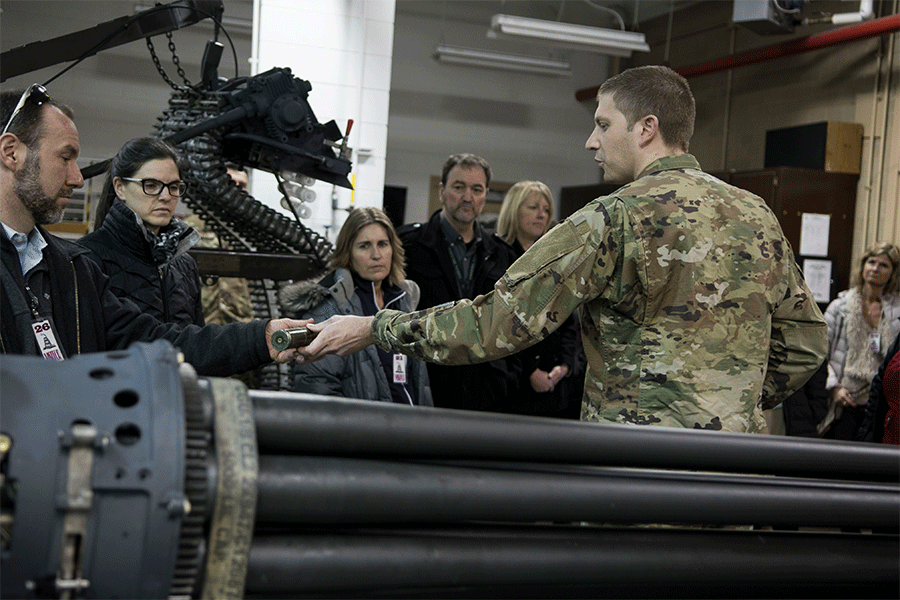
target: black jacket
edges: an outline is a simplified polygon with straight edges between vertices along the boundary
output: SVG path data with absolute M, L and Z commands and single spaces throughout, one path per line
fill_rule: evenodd
M 520 358 L 514 355 L 503 359 L 475 365 L 453 366 L 427 365 L 434 405 L 440 407 L 504 412 L 509 397 L 516 394 L 521 368 Z M 436 211 L 426 223 L 406 225 L 397 230 L 403 244 L 406 261 L 406 276 L 419 285 L 421 292 L 418 310 L 461 299 L 456 277 L 440 222 L 440 211 Z M 482 230 L 482 249 L 474 273 L 474 294 L 481 295 L 493 290 L 494 285 L 516 258 L 514 251 L 504 240 L 495 234 Z
M 806 437 L 821 437 L 816 428 L 824 419 L 828 411 L 829 393 L 826 389 L 826 384 L 828 376 L 828 363 L 826 359 L 807 382 L 797 391 L 783 401 L 782 411 L 785 425 L 785 434 L 789 436 Z
M 884 435 L 884 423 L 889 407 L 883 388 L 883 380 L 887 366 L 895 355 L 900 349 L 900 334 L 898 334 L 886 353 L 883 363 L 873 379 L 868 401 L 866 405 L 864 418 L 856 435 L 856 441 L 881 443 Z
M 563 413 L 574 418 L 579 418 L 584 386 L 586 359 L 578 333 L 578 325 L 574 312 L 554 331 L 538 343 L 517 353 L 522 365 L 518 396 L 510 399 L 509 412 L 537 416 L 559 416 Z M 555 367 L 564 364 L 568 367 L 568 373 L 551 392 L 538 393 L 533 389 L 530 379 L 533 372 L 538 369 L 549 372 Z M 512 246 L 518 256 L 523 255 L 525 251 L 517 239 Z
M 171 258 L 159 265 L 154 259 L 143 229 L 138 224 L 135 213 L 120 201 L 114 201 L 101 227 L 92 233 L 80 239 L 77 243 L 91 251 L 90 257 L 98 263 L 110 280 L 110 288 L 117 297 L 130 299 L 144 311 L 161 321 L 173 323 L 183 326 L 189 324 L 204 325 L 199 274 L 195 259 L 186 253 L 192 244 L 185 238 Z
M 43 262 L 48 268 L 45 291 L 49 290 L 52 303 L 52 315 L 62 347 L 68 357 L 83 353 L 123 349 L 134 342 L 165 339 L 184 352 L 186 359 L 200 375 L 225 376 L 256 368 L 271 361 L 265 339 L 266 322 L 236 323 L 223 326 L 209 325 L 202 328 L 192 325 L 183 328 L 172 324 L 164 324 L 139 309 L 133 302 L 118 299 L 110 290 L 109 279 L 95 262 L 86 257 L 87 249 L 58 238 L 38 227 L 48 245 L 43 251 Z M 0 352 L 7 354 L 40 355 L 31 328 L 32 319 L 24 286 L 24 280 L 16 249 L 4 233 L 0 233 L 0 316 Z

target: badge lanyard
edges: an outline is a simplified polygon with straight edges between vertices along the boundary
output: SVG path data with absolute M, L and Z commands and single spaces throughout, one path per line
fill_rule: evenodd
M 39 306 L 39 301 L 26 282 L 24 286 L 30 298 L 30 306 L 33 317 L 32 320 L 32 330 L 35 337 L 38 348 L 45 359 L 60 361 L 65 359 L 63 350 L 57 341 L 58 337 L 51 316 L 45 317 L 41 316 L 38 310 Z
M 395 354 L 393 356 L 393 379 L 394 383 L 407 383 L 407 356 L 402 354 Z
M 477 249 L 469 261 L 467 278 L 463 280 L 463 275 L 462 271 L 463 265 L 460 265 L 456 255 L 452 248 L 448 248 L 448 253 L 452 262 L 457 279 L 459 288 L 462 293 L 461 295 L 465 295 L 468 290 L 462 290 L 464 283 L 467 289 L 472 287 L 472 279 L 474 275 L 475 265 L 478 256 Z

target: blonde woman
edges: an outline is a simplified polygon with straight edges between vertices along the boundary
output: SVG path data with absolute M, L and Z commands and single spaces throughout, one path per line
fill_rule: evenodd
M 579 419 L 584 377 L 584 359 L 578 336 L 578 327 L 573 315 L 564 321 L 557 330 L 538 344 L 519 353 L 523 366 L 518 395 L 510 396 L 509 412 L 530 415 Z M 498 217 L 497 232 L 521 256 L 542 236 L 550 229 L 553 215 L 553 197 L 548 187 L 540 181 L 522 181 L 513 185 L 506 194 Z
M 889 242 L 876 242 L 866 250 L 856 267 L 852 277 L 853 287 L 840 293 L 837 299 L 831 302 L 825 312 L 829 340 L 827 389 L 830 394 L 829 412 L 820 427 L 820 434 L 830 428 L 826 437 L 852 441 L 863 419 L 873 378 L 883 362 L 888 347 L 900 331 L 900 248 Z
M 287 311 L 320 322 L 338 314 L 369 316 L 384 308 L 409 312 L 415 309 L 419 296 L 418 285 L 405 278 L 404 251 L 392 224 L 384 212 L 377 208 L 365 207 L 352 210 L 340 231 L 329 265 L 332 271 L 319 281 L 304 282 L 284 288 L 281 293 L 281 303 Z M 329 356 L 319 362 L 294 367 L 294 391 L 412 405 L 433 405 L 424 362 L 395 353 L 388 353 L 373 345 L 347 357 Z

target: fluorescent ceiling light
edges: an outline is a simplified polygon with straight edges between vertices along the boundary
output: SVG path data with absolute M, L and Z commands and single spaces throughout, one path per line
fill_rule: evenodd
M 437 47 L 434 56 L 438 61 L 444 63 L 525 72 L 536 74 L 555 76 L 571 76 L 572 74 L 569 63 L 565 61 L 520 55 L 441 45 Z
M 646 42 L 644 34 L 618 30 L 592 27 L 498 14 L 492 17 L 488 37 L 507 36 L 532 39 L 538 41 L 572 49 L 592 51 L 622 57 L 630 57 L 633 51 L 649 52 L 650 48 Z

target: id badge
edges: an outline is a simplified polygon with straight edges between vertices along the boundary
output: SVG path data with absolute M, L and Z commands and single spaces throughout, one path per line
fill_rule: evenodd
M 393 379 L 394 383 L 407 383 L 407 378 L 406 370 L 407 364 L 407 356 L 402 354 L 393 354 Z
M 58 340 L 52 321 L 49 317 L 38 317 L 32 321 L 32 328 L 36 339 L 37 347 L 45 359 L 50 360 L 60 361 L 65 359 L 63 351 L 57 340 Z
M 881 353 L 881 336 L 879 332 L 875 332 L 868 335 L 869 347 L 870 351 L 877 353 Z

